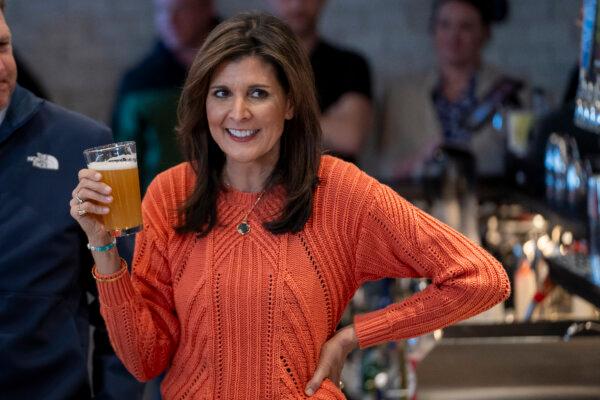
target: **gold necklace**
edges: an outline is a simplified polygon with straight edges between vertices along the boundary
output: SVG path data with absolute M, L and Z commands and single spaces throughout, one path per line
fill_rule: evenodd
M 265 192 L 264 189 L 259 195 L 257 199 L 254 203 L 253 205 L 243 218 L 241 222 L 238 224 L 236 229 L 239 234 L 243 236 L 249 233 L 251 228 L 249 223 L 248 221 L 248 217 L 262 198 Z
M 267 190 L 262 190 L 256 200 L 250 209 L 245 215 L 242 219 L 240 223 L 236 227 L 236 229 L 239 234 L 243 236 L 249 233 L 251 229 L 248 219 L 249 216 L 261 200 L 266 191 Z M 233 187 L 223 178 L 223 183 L 226 187 L 226 188 L 230 189 Z

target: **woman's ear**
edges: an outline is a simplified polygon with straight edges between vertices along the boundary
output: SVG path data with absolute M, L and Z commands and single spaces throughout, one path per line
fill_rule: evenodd
M 290 98 L 288 96 L 286 103 L 286 107 L 285 118 L 286 120 L 290 120 L 293 118 L 294 114 L 294 107 L 292 102 Z

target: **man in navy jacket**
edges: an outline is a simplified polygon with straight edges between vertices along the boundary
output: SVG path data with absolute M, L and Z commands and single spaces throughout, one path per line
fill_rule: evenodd
M 13 400 L 26 399 L 90 399 L 91 395 L 88 377 L 89 308 L 85 288 L 96 289 L 89 279 L 92 262 L 83 233 L 69 214 L 68 204 L 77 181 L 77 173 L 84 165 L 82 150 L 113 141 L 109 129 L 89 119 L 41 99 L 16 84 L 16 67 L 12 52 L 10 32 L 4 18 L 4 0 L 0 1 L 0 398 Z

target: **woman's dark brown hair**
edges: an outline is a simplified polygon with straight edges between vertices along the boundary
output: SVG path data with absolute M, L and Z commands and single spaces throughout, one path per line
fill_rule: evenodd
M 317 176 L 321 151 L 320 143 L 321 131 L 318 119 L 318 108 L 311 65 L 300 43 L 287 25 L 271 15 L 260 13 L 242 13 L 218 25 L 207 38 L 191 66 L 179 103 L 177 132 L 184 157 L 191 165 L 196 175 L 196 183 L 193 191 L 179 211 L 180 224 L 176 229 L 178 233 L 195 232 L 202 236 L 208 234 L 217 222 L 217 195 L 223 189 L 222 173 L 225 162 L 225 156 L 210 135 L 206 113 L 206 99 L 214 72 L 221 64 L 249 56 L 260 57 L 275 68 L 278 80 L 291 101 L 294 111 L 293 118 L 285 122 L 280 144 L 280 157 L 267 183 L 266 189 L 280 183 L 286 191 L 286 198 L 281 213 L 263 224 L 272 233 L 298 232 L 303 228 L 311 213 L 314 191 L 318 181 Z

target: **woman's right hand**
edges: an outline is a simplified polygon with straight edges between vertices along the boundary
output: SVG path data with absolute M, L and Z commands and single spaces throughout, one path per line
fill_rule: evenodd
M 107 185 L 101 181 L 101 174 L 95 170 L 87 169 L 81 169 L 78 174 L 79 183 L 73 191 L 70 203 L 70 214 L 80 225 L 86 234 L 90 243 L 103 245 L 108 243 L 110 235 L 106 231 L 99 217 L 108 213 L 109 211 L 108 205 L 113 201 L 111 194 L 112 189 Z

